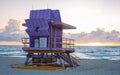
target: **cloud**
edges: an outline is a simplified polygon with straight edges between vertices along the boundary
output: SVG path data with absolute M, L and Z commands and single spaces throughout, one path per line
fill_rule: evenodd
M 19 21 L 14 19 L 10 19 L 7 26 L 6 26 L 4 30 L 1 30 L 0 35 L 0 41 L 21 41 L 21 37 L 24 36 L 25 36 L 25 32 L 19 29 L 19 25 L 20 25 Z
M 67 37 L 75 39 L 75 42 L 78 43 L 91 43 L 98 42 L 105 43 L 107 42 L 120 43 L 120 32 L 115 30 L 114 30 L 110 32 L 105 31 L 104 29 L 99 29 L 98 27 L 98 29 L 89 33 L 81 32 L 82 33 L 70 34 L 64 34 L 64 37 Z M 21 42 L 21 37 L 27 36 L 25 31 L 24 30 L 20 30 L 19 28 L 19 24 L 20 25 L 18 20 L 10 19 L 7 26 L 6 25 L 5 29 L 0 29 L 0 41 L 7 41 L 11 42 L 9 41 Z
M 99 28 L 95 31 L 91 31 L 93 32 L 87 33 L 83 32 L 74 34 L 65 34 L 65 37 L 69 37 L 75 39 L 75 42 L 78 43 L 90 43 L 99 42 L 103 43 L 110 42 L 116 43 L 120 43 L 120 32 L 119 32 L 115 30 L 114 30 L 110 32 L 103 31 L 105 30 L 103 29 L 99 29 Z

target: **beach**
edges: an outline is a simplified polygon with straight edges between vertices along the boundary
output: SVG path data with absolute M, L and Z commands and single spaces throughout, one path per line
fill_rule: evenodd
M 0 75 L 120 75 L 120 60 L 102 60 L 98 59 L 100 60 L 96 59 L 81 59 L 80 65 L 79 67 L 71 68 L 67 68 L 64 70 L 50 71 L 52 70 L 37 70 L 29 69 L 25 69 L 11 68 L 12 65 L 19 65 L 24 63 L 25 59 L 24 57 L 0 57 Z

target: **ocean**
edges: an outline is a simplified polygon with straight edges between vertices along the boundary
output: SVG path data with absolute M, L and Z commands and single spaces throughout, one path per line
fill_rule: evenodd
M 76 52 L 74 53 L 72 53 L 81 59 L 97 59 L 112 60 L 120 60 L 120 46 L 75 46 Z M 13 46 L 8 45 L 10 46 L 6 45 L 0 45 L 0 56 L 4 56 L 15 57 L 25 57 L 26 55 L 26 53 L 22 51 L 22 46 L 15 46 L 11 45 Z

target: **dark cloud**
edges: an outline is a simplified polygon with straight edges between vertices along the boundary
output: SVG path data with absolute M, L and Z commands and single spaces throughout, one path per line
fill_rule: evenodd
M 105 30 L 103 29 L 99 29 L 99 28 L 95 31 L 93 31 L 89 33 L 81 32 L 83 33 L 71 34 L 65 34 L 65 37 L 69 37 L 75 39 L 76 41 L 76 43 L 89 43 L 94 42 L 92 43 L 97 42 L 103 42 L 101 43 L 109 42 L 120 43 L 120 32 L 119 32 L 115 30 L 114 30 L 110 32 L 103 31 Z
M 0 32 L 0 41 L 21 41 L 21 37 L 24 36 L 25 36 L 25 32 L 19 29 L 19 24 L 20 26 L 19 21 L 12 19 L 10 19 L 7 26 L 6 25 L 5 29 Z

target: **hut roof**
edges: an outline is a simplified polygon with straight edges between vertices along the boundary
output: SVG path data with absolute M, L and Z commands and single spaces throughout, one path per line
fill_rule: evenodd
M 77 28 L 73 26 L 62 22 L 61 19 L 59 10 L 44 9 L 42 10 L 32 10 L 30 11 L 30 15 L 29 19 L 25 20 L 27 22 L 22 25 L 28 27 L 28 29 L 39 27 L 40 30 L 48 30 L 49 26 L 50 25 L 54 26 L 58 28 L 67 29 L 73 29 Z

